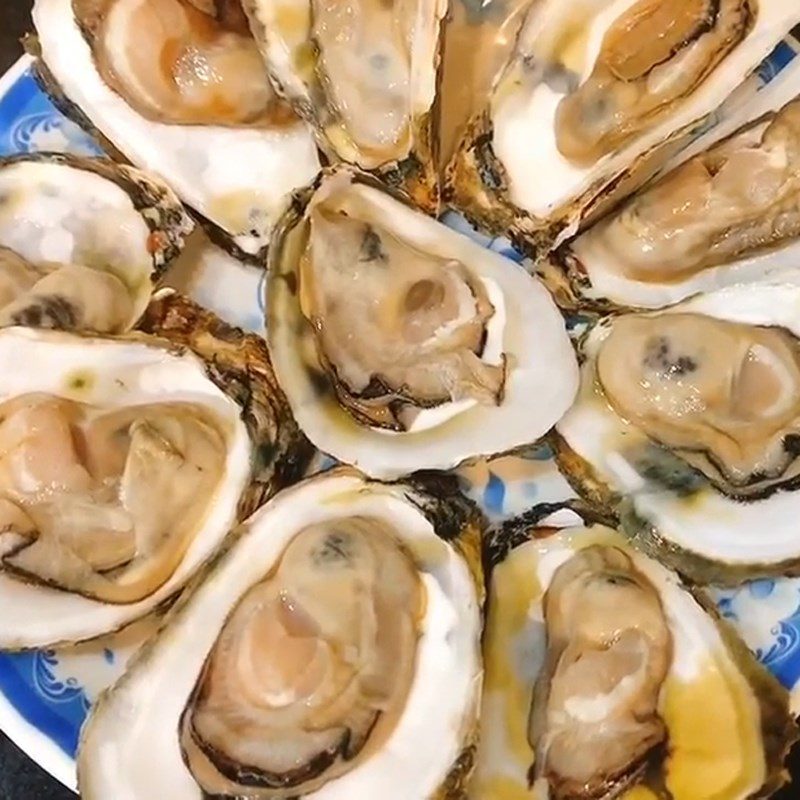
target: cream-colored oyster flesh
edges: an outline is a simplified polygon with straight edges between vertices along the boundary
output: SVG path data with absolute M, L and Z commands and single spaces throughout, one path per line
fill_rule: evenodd
M 0 490 L 3 495 L 1 549 L 5 551 L 2 566 L 21 577 L 107 602 L 128 603 L 139 601 L 161 588 L 177 568 L 216 495 L 224 472 L 226 439 L 213 416 L 189 403 L 143 406 L 107 412 L 45 393 L 19 396 L 0 405 Z
M 728 114 L 741 114 L 740 125 L 755 118 L 753 98 L 766 80 L 753 75 L 757 67 L 800 19 L 800 12 L 776 0 L 734 0 L 673 3 L 666 0 L 628 0 L 600 2 L 546 0 L 529 4 L 505 70 L 490 91 L 482 113 L 474 115 L 447 174 L 448 191 L 457 207 L 462 207 L 472 219 L 493 231 L 508 231 L 536 256 L 544 255 L 586 223 L 636 189 L 699 135 L 713 143 L 723 136 Z M 506 9 L 510 21 L 520 12 L 514 7 Z M 796 65 L 788 65 L 785 72 L 797 74 Z
M 598 796 L 617 783 L 626 783 L 667 736 L 666 726 L 658 713 L 658 698 L 672 658 L 671 634 L 658 592 L 622 550 L 599 545 L 581 550 L 555 572 L 542 602 L 547 635 L 547 655 L 533 694 L 528 735 L 536 754 L 533 779 L 543 776 L 550 782 L 556 798 L 569 798 L 584 794 Z
M 104 798 L 113 783 L 119 800 L 167 796 L 174 800 L 199 800 L 206 795 L 284 800 L 304 796 L 330 800 L 381 796 L 388 800 L 454 800 L 462 796 L 471 765 L 481 683 L 480 642 L 482 589 L 479 560 L 480 512 L 452 488 L 431 495 L 421 486 L 373 483 L 352 470 L 336 469 L 280 493 L 244 525 L 232 545 L 180 603 L 158 637 L 144 649 L 117 686 L 99 702 L 83 732 L 79 758 L 79 786 L 83 798 Z M 124 722 L 130 708 L 138 708 L 136 726 Z
M 488 610 L 483 642 L 485 677 L 476 773 L 467 795 L 473 800 L 603 800 L 613 799 L 736 800 L 770 796 L 788 779 L 783 764 L 798 732 L 790 711 L 788 693 L 710 609 L 710 601 L 687 588 L 679 576 L 640 551 L 618 530 L 583 520 L 580 514 L 557 523 L 548 505 L 549 518 L 535 522 L 540 508 L 506 522 L 486 539 L 485 559 L 490 568 Z
M 322 148 L 334 157 L 365 169 L 388 172 L 392 181 L 404 185 L 420 205 L 435 208 L 439 199 L 434 159 L 435 137 L 433 113 L 439 57 L 440 27 L 447 8 L 442 0 L 400 0 L 388 4 L 377 0 L 294 0 L 279 3 L 274 0 L 245 0 L 244 4 L 273 79 L 298 112 L 317 129 Z
M 663 311 L 607 317 L 592 328 L 582 345 L 584 359 L 578 400 L 558 424 L 558 450 L 562 465 L 576 487 L 598 501 L 622 511 L 627 528 L 642 544 L 697 581 L 729 584 L 759 575 L 796 574 L 800 564 L 795 522 L 798 503 L 798 421 L 800 417 L 800 331 L 797 322 L 798 287 L 779 285 L 736 286 L 702 295 Z
M 574 281 L 583 274 L 591 285 L 582 293 L 626 306 L 661 306 L 694 293 L 728 284 L 786 279 L 797 280 L 797 243 L 800 232 L 800 183 L 797 178 L 800 155 L 800 102 L 795 100 L 674 169 L 568 245 L 555 258 Z
M 569 406 L 575 387 L 574 355 L 562 320 L 545 289 L 516 265 L 416 211 L 365 174 L 341 168 L 326 174 L 287 215 L 272 246 L 267 311 L 267 336 L 278 377 L 302 429 L 319 448 L 378 477 L 394 477 L 423 468 L 450 468 L 468 458 L 509 450 L 540 438 Z
M 582 82 L 559 101 L 555 119 L 555 137 L 559 152 L 570 162 L 582 165 L 593 163 L 615 151 L 670 112 L 674 104 L 694 92 L 719 63 L 746 38 L 759 11 L 758 5 L 747 0 L 695 0 L 674 4 L 656 0 L 639 0 L 613 21 L 604 34 L 591 72 Z M 588 68 L 580 62 L 571 63 L 568 21 L 552 28 L 545 23 L 544 32 L 526 41 L 531 32 L 527 27 L 522 38 L 533 57 L 577 73 Z
M 212 230 L 235 254 L 251 257 L 264 253 L 273 225 L 292 191 L 312 178 L 320 167 L 312 133 L 273 91 L 255 43 L 236 2 L 192 3 L 187 0 L 37 0 L 32 11 L 41 53 L 39 65 L 43 81 L 60 106 L 125 160 L 164 177 L 184 202 L 215 226 Z
M 759 491 L 772 480 L 788 481 L 797 474 L 796 456 L 790 443 L 797 434 L 800 423 L 800 341 L 785 330 L 745 325 L 693 314 L 672 314 L 652 317 L 627 317 L 620 319 L 602 345 L 597 356 L 597 378 L 606 397 L 618 414 L 663 446 L 681 453 L 683 458 L 706 473 L 712 480 L 727 484 L 734 491 Z
M 0 647 L 16 649 L 79 641 L 110 632 L 147 613 L 176 592 L 221 544 L 233 523 L 251 472 L 250 439 L 238 406 L 208 378 L 203 362 L 187 352 L 172 351 L 163 339 L 101 339 L 56 332 L 11 328 L 0 331 L 0 472 L 0 599 L 7 612 L 0 623 Z
M 77 21 L 90 38 L 94 58 L 103 79 L 143 116 L 154 121 L 177 124 L 251 125 L 260 126 L 292 121 L 292 114 L 275 95 L 270 85 L 258 50 L 240 8 L 238 19 L 233 13 L 223 14 L 219 19 L 183 0 L 73 0 Z
M 378 519 L 347 517 L 306 527 L 288 545 L 271 576 L 251 588 L 230 614 L 183 716 L 181 735 L 183 752 L 192 772 L 207 792 L 265 797 L 310 793 L 354 769 L 384 744 L 395 728 L 407 698 L 415 668 L 420 622 L 424 615 L 424 591 L 412 559 L 396 545 L 397 535 Z M 247 765 L 249 775 L 232 781 L 233 765 Z M 253 703 L 254 691 L 262 700 Z
M 301 311 L 315 333 L 318 351 L 335 378 L 339 399 L 355 418 L 379 427 L 408 432 L 423 408 L 472 399 L 489 406 L 501 403 L 505 380 L 505 362 L 486 363 L 482 358 L 490 323 L 497 311 L 490 302 L 486 286 L 469 273 L 462 263 L 419 251 L 388 231 L 349 215 L 347 207 L 333 198 L 310 211 L 310 238 L 299 268 Z
M 193 227 L 178 200 L 167 187 L 143 173 L 104 161 L 49 154 L 0 158 L 0 328 L 14 325 L 105 333 L 124 333 L 135 324 L 150 300 L 156 281 L 181 249 Z

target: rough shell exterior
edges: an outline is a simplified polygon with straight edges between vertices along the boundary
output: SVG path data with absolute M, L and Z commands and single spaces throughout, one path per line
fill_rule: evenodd
M 299 430 L 289 410 L 288 404 L 276 381 L 264 340 L 260 337 L 231 326 L 189 299 L 177 293 L 163 292 L 155 297 L 138 327 L 143 332 L 167 339 L 172 345 L 191 350 L 205 362 L 209 377 L 242 408 L 242 418 L 248 429 L 253 446 L 251 483 L 240 501 L 239 518 L 245 519 L 279 490 L 299 480 L 306 470 L 314 450 Z

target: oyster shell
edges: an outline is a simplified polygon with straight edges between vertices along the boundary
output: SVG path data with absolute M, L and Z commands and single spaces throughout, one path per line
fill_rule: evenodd
M 799 467 L 796 454 L 797 427 L 800 416 L 800 342 L 795 310 L 800 297 L 798 287 L 782 286 L 733 287 L 696 298 L 661 312 L 625 315 L 600 320 L 583 342 L 582 385 L 577 402 L 557 426 L 561 466 L 580 492 L 623 513 L 623 524 L 642 546 L 655 550 L 671 565 L 701 582 L 736 582 L 747 576 L 798 573 L 800 554 L 795 528 Z
M 701 131 L 705 120 L 725 102 L 735 104 L 737 91 L 751 99 L 756 89 L 746 80 L 800 19 L 799 11 L 777 0 L 673 3 L 662 0 L 630 0 L 620 3 L 547 0 L 529 5 L 505 69 L 493 87 L 484 109 L 473 117 L 445 180 L 449 199 L 472 220 L 495 233 L 507 233 L 533 257 L 543 256 L 611 201 L 631 192 Z M 500 13 L 489 7 L 485 15 Z
M 299 197 L 280 225 L 271 246 L 267 298 L 267 336 L 276 373 L 301 428 L 321 450 L 376 477 L 394 477 L 424 468 L 451 468 L 469 458 L 505 451 L 532 442 L 545 433 L 571 404 L 577 384 L 575 357 L 562 319 L 544 288 L 517 266 L 407 206 L 366 175 L 344 168 L 327 173 Z
M 549 507 L 540 519 L 539 509 L 505 523 L 490 536 L 486 553 L 490 571 L 487 626 L 484 638 L 485 680 L 477 765 L 468 796 L 482 800 L 501 800 L 508 797 L 537 800 L 634 798 L 648 800 L 667 796 L 675 800 L 743 799 L 769 796 L 787 780 L 782 764 L 798 732 L 788 707 L 789 695 L 716 616 L 705 596 L 688 591 L 676 574 L 632 548 L 626 537 L 614 529 L 569 512 L 557 525 Z
M 271 228 L 284 206 L 289 193 L 312 178 L 320 167 L 311 132 L 272 91 L 255 45 L 232 1 L 213 3 L 214 17 L 209 3 L 192 4 L 187 0 L 37 0 L 32 11 L 39 40 L 31 45 L 38 56 L 39 79 L 61 109 L 99 139 L 109 152 L 164 177 L 177 193 L 207 223 L 212 236 L 241 258 L 259 258 L 267 244 Z
M 652 308 L 672 304 L 696 293 L 735 284 L 783 281 L 797 283 L 800 279 L 796 260 L 800 247 L 800 183 L 797 178 L 800 155 L 800 100 L 796 100 L 744 127 L 729 138 L 680 165 L 554 254 L 544 266 L 545 279 L 562 297 L 589 303 Z
M 338 469 L 281 493 L 243 525 L 237 540 L 175 609 L 157 638 L 136 657 L 127 674 L 97 705 L 82 735 L 78 767 L 81 795 L 88 800 L 107 797 L 111 786 L 120 800 L 137 797 L 201 798 L 206 794 L 273 798 L 314 797 L 458 798 L 471 768 L 481 682 L 480 641 L 482 590 L 479 549 L 480 513 L 458 493 L 456 483 L 439 480 L 432 496 L 422 484 L 375 484 L 348 469 Z M 132 708 L 137 708 L 137 726 L 127 723 Z
M 263 344 L 223 325 L 200 327 L 214 319 L 178 296 L 164 296 L 148 310 L 146 323 L 152 330 L 174 339 L 136 337 L 105 339 L 18 328 L 0 330 L 0 360 L 6 364 L 0 389 L 1 486 L 0 597 L 7 612 L 0 623 L 0 647 L 18 649 L 80 641 L 111 632 L 152 611 L 182 588 L 222 544 L 233 524 L 300 471 L 304 449 L 291 456 L 285 450 L 300 438 L 280 399 L 267 383 L 257 386 L 242 408 L 236 401 L 245 383 L 271 372 Z M 191 341 L 181 335 L 180 324 L 192 321 Z M 209 368 L 190 348 L 212 354 Z
M 193 226 L 176 196 L 165 185 L 139 171 L 102 160 L 47 153 L 0 158 L 0 327 L 17 325 L 119 334 L 132 328 L 148 304 L 155 284 L 181 250 Z
M 438 183 L 435 159 L 434 109 L 439 61 L 440 29 L 447 10 L 446 0 L 404 0 L 390 4 L 368 0 L 280 0 L 243 0 L 275 85 L 317 132 L 319 145 L 332 161 L 345 161 L 367 170 L 375 170 L 391 184 L 405 189 L 419 206 L 434 212 L 438 206 Z

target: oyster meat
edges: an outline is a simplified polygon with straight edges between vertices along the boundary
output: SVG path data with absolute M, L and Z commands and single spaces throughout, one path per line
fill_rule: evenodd
M 194 336 L 203 336 L 216 357 L 211 368 L 190 351 L 165 339 L 136 337 L 105 339 L 18 328 L 0 330 L 0 453 L 0 597 L 6 611 L 0 624 L 0 647 L 16 650 L 84 640 L 113 631 L 149 612 L 176 593 L 217 550 L 240 515 L 251 511 L 287 479 L 286 438 L 274 434 L 275 419 L 252 417 L 268 387 L 259 387 L 243 409 L 235 400 L 237 373 L 224 347 L 215 348 L 215 331 L 196 327 Z M 195 308 L 177 296 L 160 298 L 148 312 L 149 324 L 163 334 L 176 326 L 173 317 Z M 224 375 L 226 392 L 213 382 Z
M 585 340 L 582 387 L 577 402 L 557 426 L 562 466 L 578 489 L 604 504 L 622 508 L 628 529 L 679 569 L 702 581 L 732 582 L 749 575 L 795 573 L 800 563 L 800 551 L 795 534 L 798 477 L 797 446 L 800 417 L 800 342 L 795 309 L 800 290 L 787 286 L 733 287 L 696 298 L 659 313 L 625 315 L 600 321 Z
M 176 196 L 157 180 L 131 168 L 116 166 L 106 161 L 51 154 L 40 154 L 0 158 L 0 328 L 15 325 L 120 334 L 132 328 L 149 302 L 155 284 L 181 250 L 193 227 Z
M 377 170 L 387 180 L 406 189 L 419 205 L 434 211 L 438 203 L 438 183 L 436 174 L 434 113 L 439 59 L 440 30 L 448 5 L 442 0 L 401 0 L 389 3 L 369 0 L 243 0 L 273 79 L 300 115 L 316 128 L 321 148 L 334 160 L 342 160 L 368 170 Z
M 159 637 L 139 655 L 126 676 L 97 706 L 83 733 L 79 759 L 79 784 L 83 798 L 106 798 L 111 786 L 119 799 L 166 796 L 179 800 L 206 796 L 268 798 L 320 797 L 459 798 L 471 768 L 481 677 L 479 650 L 482 585 L 478 548 L 481 514 L 448 483 L 437 486 L 435 498 L 422 486 L 373 484 L 353 471 L 338 469 L 282 493 L 244 524 L 240 537 L 174 613 Z M 126 723 L 129 709 L 136 707 L 140 718 L 136 727 Z
M 330 172 L 309 189 L 281 223 L 271 249 L 268 292 L 267 335 L 276 372 L 301 428 L 320 449 L 377 477 L 399 476 L 422 468 L 451 468 L 468 458 L 500 452 L 535 441 L 551 427 L 572 402 L 577 383 L 575 358 L 562 319 L 544 288 L 519 267 L 414 210 L 367 176 L 345 168 Z
M 678 148 L 689 142 L 707 116 L 728 100 L 800 19 L 800 11 L 777 0 L 698 0 L 676 3 L 665 0 L 635 0 L 599 2 L 547 0 L 530 4 L 507 63 L 482 112 L 475 115 L 450 166 L 447 185 L 454 202 L 473 219 L 494 232 L 508 232 L 532 255 L 541 256 L 569 236 L 612 195 L 617 199 L 636 188 Z
M 552 256 L 544 272 L 557 292 L 592 303 L 611 303 L 624 306 L 658 307 L 674 303 L 696 293 L 738 283 L 800 282 L 797 261 L 800 248 L 800 99 L 746 126 L 729 138 L 677 167 Z
M 113 150 L 134 164 L 162 175 L 187 204 L 209 222 L 212 235 L 242 257 L 259 256 L 267 245 L 271 229 L 290 192 L 311 179 L 320 167 L 312 134 L 273 91 L 238 0 L 193 3 L 188 0 L 37 0 L 32 11 L 38 36 L 40 78 L 59 106 Z
M 618 797 L 652 800 L 668 795 L 672 800 L 736 800 L 769 796 L 787 779 L 782 764 L 797 734 L 786 692 L 712 613 L 708 601 L 687 591 L 676 574 L 631 547 L 624 534 L 571 513 L 557 525 L 553 516 L 538 520 L 538 508 L 526 515 L 503 524 L 489 538 L 487 557 L 490 567 L 489 613 L 484 641 L 486 673 L 476 773 L 468 795 L 476 800 L 501 800 L 510 796 L 535 800 L 605 800 Z

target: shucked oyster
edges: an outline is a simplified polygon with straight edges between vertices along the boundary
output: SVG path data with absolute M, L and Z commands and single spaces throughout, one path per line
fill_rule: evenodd
M 553 517 L 539 522 L 537 508 L 528 515 L 508 522 L 491 537 L 487 556 L 491 565 L 487 626 L 484 638 L 485 681 L 476 772 L 469 795 L 476 800 L 503 800 L 510 797 L 535 800 L 658 800 L 737 800 L 769 796 L 786 780 L 783 761 L 797 733 L 788 708 L 788 694 L 714 615 L 707 603 L 685 589 L 677 575 L 632 548 L 622 534 L 601 524 L 585 524 L 573 515 L 559 521 L 568 527 L 558 530 Z
M 267 334 L 276 373 L 302 430 L 320 449 L 377 477 L 393 477 L 424 468 L 450 468 L 469 458 L 504 451 L 537 440 L 571 404 L 577 384 L 575 358 L 562 319 L 544 288 L 517 266 L 407 206 L 363 174 L 343 169 L 327 174 L 305 193 L 279 226 L 271 248 L 268 293 Z
M 737 283 L 800 282 L 800 147 L 800 100 L 796 100 L 744 128 L 728 139 L 682 164 L 552 256 L 545 270 L 549 282 L 567 297 L 639 307 L 660 307 L 697 293 Z
M 141 172 L 101 160 L 51 154 L 41 154 L 0 158 L 0 324 L 115 333 L 127 331 L 135 324 L 149 302 L 154 285 L 181 249 L 193 226 L 174 194 L 164 185 Z
M 393 184 L 403 186 L 421 206 L 434 211 L 439 203 L 435 159 L 434 105 L 439 61 L 440 26 L 448 8 L 445 0 L 400 0 L 391 3 L 361 0 L 243 0 L 273 79 L 300 115 L 315 127 L 322 148 L 333 159 L 352 163 L 364 169 L 377 171 Z
M 263 798 L 364 798 L 457 800 L 471 769 L 481 682 L 479 647 L 482 586 L 478 545 L 481 519 L 478 510 L 458 494 L 456 486 L 440 481 L 432 497 L 423 486 L 373 484 L 352 471 L 340 469 L 285 491 L 244 524 L 236 543 L 212 566 L 197 589 L 180 604 L 151 646 L 140 653 L 123 679 L 99 702 L 83 732 L 78 768 L 81 796 L 87 798 L 194 800 L 205 796 Z M 129 725 L 131 709 L 136 709 L 137 725 Z
M 287 193 L 310 180 L 320 167 L 312 135 L 273 91 L 237 0 L 36 0 L 33 12 L 41 53 L 39 68 L 43 82 L 62 109 L 132 163 L 162 175 L 188 205 L 211 222 L 228 247 L 247 256 L 257 255 L 266 246 L 273 223 L 283 207 Z
M 797 444 L 800 427 L 800 335 L 796 315 L 800 288 L 782 286 L 734 287 L 699 297 L 660 313 L 619 316 L 601 321 L 585 339 L 582 387 L 577 402 L 558 425 L 562 465 L 579 489 L 607 504 L 622 504 L 626 524 L 645 546 L 663 548 L 663 557 L 698 580 L 730 582 L 743 576 L 798 571 L 800 552 L 796 531 L 800 469 Z
M 695 0 L 677 3 L 670 0 L 632 0 L 599 2 L 548 0 L 531 4 L 519 27 L 516 44 L 483 112 L 475 116 L 450 167 L 447 183 L 456 205 L 485 227 L 510 234 L 534 255 L 542 255 L 576 229 L 609 196 L 631 191 L 650 175 L 662 152 L 688 136 L 744 83 L 748 76 L 800 19 L 800 10 L 779 0 Z M 488 16 L 499 11 L 488 7 L 485 20 L 478 14 L 466 24 L 493 24 Z
M 222 544 L 232 525 L 290 477 L 285 461 L 288 432 L 276 428 L 292 423 L 271 413 L 262 401 L 269 385 L 255 387 L 243 408 L 226 394 L 236 394 L 238 381 L 256 378 L 248 367 L 257 366 L 245 341 L 233 359 L 233 338 L 216 340 L 223 327 L 209 328 L 209 320 L 181 298 L 162 298 L 148 312 L 149 326 L 181 341 L 175 317 L 192 321 L 197 349 L 214 359 L 208 373 L 203 361 L 186 349 L 159 338 L 103 339 L 17 328 L 0 331 L 0 519 L 0 598 L 5 611 L 0 622 L 0 648 L 15 649 L 78 641 L 112 631 L 150 611 L 178 591 Z

